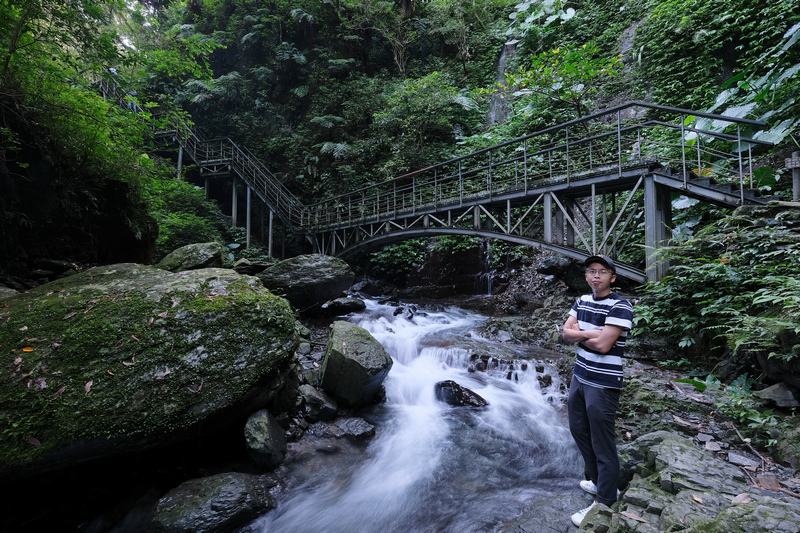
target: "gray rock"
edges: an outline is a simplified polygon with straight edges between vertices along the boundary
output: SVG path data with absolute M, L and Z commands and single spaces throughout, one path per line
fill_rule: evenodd
M 241 258 L 234 263 L 233 268 L 236 272 L 245 275 L 254 275 L 261 272 L 273 264 L 274 263 L 267 263 L 255 262 L 245 258 Z
M 222 250 L 222 244 L 215 242 L 208 243 L 202 243 L 192 244 L 181 247 L 169 254 L 156 265 L 156 267 L 173 272 L 178 272 L 197 269 L 223 267 Z
M 386 289 L 381 286 L 379 282 L 369 279 L 363 279 L 350 288 L 351 291 L 365 294 L 369 296 L 379 296 L 387 293 Z
M 318 311 L 324 303 L 339 296 L 353 284 L 354 274 L 350 267 L 342 260 L 334 257 L 317 254 L 310 254 L 296 257 L 282 261 L 268 268 L 257 275 L 265 287 L 278 294 L 284 295 L 301 313 Z
M 452 406 L 462 407 L 483 408 L 488 406 L 488 402 L 479 395 L 467 388 L 451 380 L 439 382 L 435 384 L 435 395 L 437 399 L 446 403 Z
M 276 503 L 268 491 L 278 483 L 272 476 L 259 476 L 236 473 L 225 473 L 204 478 L 187 481 L 171 491 L 161 498 L 155 508 L 148 530 L 157 533 L 198 533 L 232 531 L 244 526 L 259 516 L 274 508 Z
M 343 298 L 339 298 L 329 301 L 322 305 L 322 309 L 330 314 L 339 316 L 354 313 L 358 313 L 363 312 L 366 308 L 366 304 L 362 299 L 350 297 Z
M 780 407 L 785 407 L 789 408 L 796 407 L 800 407 L 800 402 L 798 402 L 794 393 L 795 389 L 784 382 L 782 382 L 758 391 L 754 392 L 753 395 L 759 398 L 763 399 Z
M 244 429 L 245 440 L 249 456 L 258 465 L 271 469 L 276 468 L 284 459 L 287 449 L 286 439 L 283 430 L 275 418 L 267 410 L 260 410 L 249 417 Z
M 62 468 L 75 463 L 154 448 L 211 433 L 234 418 L 247 416 L 272 401 L 292 370 L 296 344 L 295 317 L 288 303 L 265 290 L 256 278 L 239 275 L 228 269 L 204 269 L 175 273 L 137 264 L 118 264 L 93 269 L 33 289 L 6 300 L 8 316 L 0 322 L 0 352 L 17 353 L 19 361 L 0 384 L 4 417 L 17 421 L 17 430 L 0 434 L 0 474 L 4 479 Z
M 0 286 L 0 299 L 8 298 L 17 294 L 20 292 L 14 289 L 3 286 Z
M 728 461 L 733 464 L 737 466 L 753 468 L 754 469 L 760 466 L 760 462 L 750 458 L 741 453 L 729 452 L 728 455 Z
M 319 421 L 328 421 L 334 419 L 338 411 L 338 407 L 336 401 L 323 392 L 308 384 L 299 386 L 299 390 L 304 402 L 304 413 L 306 420 L 312 423 Z
M 335 421 L 335 425 L 341 429 L 344 435 L 349 436 L 356 440 L 364 440 L 369 439 L 375 436 L 376 431 L 374 426 L 363 419 L 358 417 L 351 417 L 340 419 Z
M 694 533 L 735 533 L 798 532 L 800 521 L 800 501 L 791 497 L 775 497 L 748 485 L 739 469 L 697 447 L 692 441 L 668 432 L 662 431 L 645 435 L 633 442 L 618 447 L 624 472 L 629 473 L 631 477 L 620 482 L 624 490 L 617 504 L 610 508 L 599 504 L 589 512 L 579 531 L 598 533 L 620 532 L 653 533 L 675 531 Z M 519 519 L 495 530 L 501 533 L 512 533 L 552 531 L 566 532 L 574 530 L 569 523 L 569 515 L 587 504 L 586 499 L 569 494 L 546 502 L 539 498 L 532 501 Z
M 377 340 L 363 328 L 344 321 L 335 321 L 331 326 L 331 333 L 328 340 L 322 371 L 322 388 L 346 406 L 359 407 L 372 403 L 377 399 L 380 388 L 393 363 L 391 357 Z

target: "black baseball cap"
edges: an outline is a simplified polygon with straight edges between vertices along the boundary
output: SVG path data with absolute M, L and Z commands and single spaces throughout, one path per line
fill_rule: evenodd
M 605 255 L 594 255 L 588 258 L 587 258 L 584 264 L 587 268 L 591 263 L 598 263 L 602 264 L 611 269 L 612 273 L 616 273 L 616 269 L 614 261 L 609 257 Z

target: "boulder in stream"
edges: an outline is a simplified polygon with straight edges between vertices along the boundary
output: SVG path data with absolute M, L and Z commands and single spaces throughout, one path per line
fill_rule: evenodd
M 452 406 L 460 407 L 483 408 L 489 405 L 487 401 L 475 392 L 451 380 L 441 381 L 435 384 L 435 395 L 437 399 L 446 403 Z
M 393 363 L 391 357 L 380 343 L 365 329 L 346 321 L 335 321 L 332 325 L 326 348 L 322 371 L 322 388 L 343 404 L 350 407 L 361 407 L 374 402 L 378 397 L 383 380 L 389 372 Z

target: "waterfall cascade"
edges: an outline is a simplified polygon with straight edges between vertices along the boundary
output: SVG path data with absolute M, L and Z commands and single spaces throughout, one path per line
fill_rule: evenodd
M 564 419 L 562 390 L 556 373 L 552 372 L 554 384 L 543 387 L 539 379 L 542 366 L 523 360 L 491 359 L 485 371 L 474 371 L 473 352 L 509 354 L 509 348 L 482 338 L 476 331 L 484 317 L 454 307 L 443 310 L 419 310 L 414 314 L 393 314 L 396 308 L 370 301 L 365 313 L 347 318 L 368 330 L 389 352 L 395 362 L 385 382 L 386 402 L 358 414 L 377 426 L 377 436 L 364 448 L 355 452 L 358 460 L 331 457 L 325 467 L 305 475 L 274 510 L 250 525 L 246 531 L 299 533 L 306 532 L 462 532 L 492 530 L 498 523 L 518 515 L 534 496 L 574 492 L 581 463 Z M 450 379 L 482 396 L 490 405 L 482 410 L 452 407 L 435 399 L 434 384 Z

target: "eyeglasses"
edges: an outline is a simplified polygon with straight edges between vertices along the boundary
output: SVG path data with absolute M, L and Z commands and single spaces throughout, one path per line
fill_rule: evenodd
M 605 276 L 609 274 L 613 274 L 613 271 L 611 271 L 603 269 L 601 270 L 590 269 L 586 270 L 586 274 L 593 276 L 597 274 L 601 276 Z

